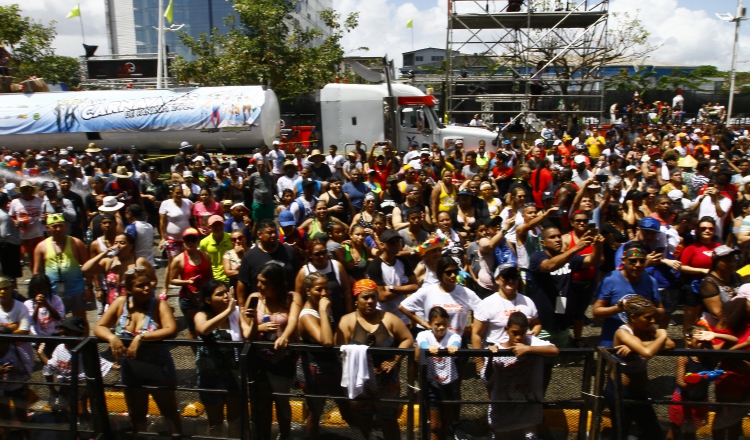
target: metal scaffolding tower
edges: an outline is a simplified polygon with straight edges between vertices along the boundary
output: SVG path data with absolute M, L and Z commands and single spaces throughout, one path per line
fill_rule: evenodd
M 604 108 L 604 64 L 607 52 L 608 0 L 583 1 L 542 0 L 448 0 L 448 21 L 446 54 L 447 66 L 445 78 L 445 121 L 450 122 L 468 122 L 472 115 L 479 113 L 486 123 L 505 124 L 523 123 L 531 131 L 538 131 L 541 125 L 538 116 L 551 117 L 581 116 L 601 119 Z

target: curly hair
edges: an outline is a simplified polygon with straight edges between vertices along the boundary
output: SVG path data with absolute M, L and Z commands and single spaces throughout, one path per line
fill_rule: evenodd
M 750 317 L 747 311 L 747 301 L 742 299 L 735 300 L 731 300 L 723 304 L 722 311 L 722 319 L 726 328 L 737 334 L 744 332 L 745 324 L 750 321 Z

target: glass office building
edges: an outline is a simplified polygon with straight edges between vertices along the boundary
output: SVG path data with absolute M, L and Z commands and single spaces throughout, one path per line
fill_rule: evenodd
M 106 0 L 107 29 L 111 54 L 144 54 L 157 52 L 158 38 L 158 0 Z M 225 18 L 234 14 L 233 2 L 225 0 L 173 0 L 173 23 L 185 25 L 180 29 L 194 37 L 208 33 L 215 28 L 220 32 L 224 32 L 228 29 L 225 23 Z M 330 29 L 325 27 L 319 18 L 318 11 L 332 7 L 333 0 L 298 0 L 292 14 L 293 20 L 306 30 L 316 27 L 321 29 L 325 35 L 330 35 Z M 166 31 L 165 37 L 168 50 L 189 59 L 193 58 L 187 48 L 179 40 L 177 32 Z M 170 0 L 163 0 L 165 9 Z

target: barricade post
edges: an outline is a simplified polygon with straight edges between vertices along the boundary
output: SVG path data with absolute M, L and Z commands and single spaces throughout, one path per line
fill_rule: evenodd
M 97 338 L 89 337 L 84 340 L 80 349 L 82 356 L 90 407 L 92 415 L 93 429 L 97 439 L 105 439 L 112 438 L 102 378 L 101 371 L 98 359 Z

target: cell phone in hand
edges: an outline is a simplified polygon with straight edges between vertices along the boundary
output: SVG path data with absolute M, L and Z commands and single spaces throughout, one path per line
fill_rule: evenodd
M 257 296 L 255 297 L 251 297 L 248 308 L 251 309 L 256 309 L 259 301 L 259 297 Z
M 595 180 L 600 183 L 604 183 L 608 182 L 609 178 L 609 176 L 605 174 L 599 174 L 595 176 Z
M 663 254 L 665 250 L 665 247 L 659 246 L 661 247 L 657 247 L 655 251 L 658 254 Z
M 588 230 L 594 235 L 598 235 L 598 228 L 595 222 L 590 222 L 592 223 L 588 223 Z

